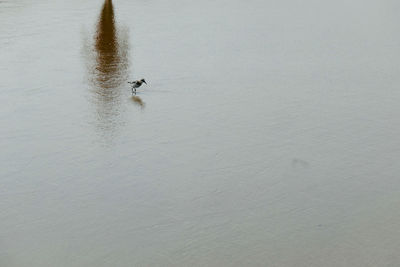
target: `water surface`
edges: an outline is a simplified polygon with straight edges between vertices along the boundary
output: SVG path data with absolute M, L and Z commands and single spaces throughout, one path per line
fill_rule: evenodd
M 394 1 L 258 1 L 123 1 L 2 0 L 0 7 L 0 265 L 15 267 L 71 266 L 394 266 L 400 263 L 399 249 L 400 157 L 400 100 L 399 5 Z M 139 88 L 137 96 L 132 96 L 127 80 L 145 78 L 149 85 Z

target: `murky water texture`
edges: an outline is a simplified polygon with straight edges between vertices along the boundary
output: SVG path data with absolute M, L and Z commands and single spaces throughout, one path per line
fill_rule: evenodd
M 396 266 L 400 265 L 399 246 L 400 165 L 399 112 L 400 59 L 398 32 L 400 5 L 393 1 L 260 1 L 212 1 L 52 0 L 0 0 L 0 267 L 170 266 Z M 132 95 L 128 81 L 145 78 L 148 84 L 139 88 L 137 95 Z

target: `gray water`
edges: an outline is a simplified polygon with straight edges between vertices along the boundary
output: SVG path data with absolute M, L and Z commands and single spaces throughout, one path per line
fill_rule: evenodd
M 400 260 L 400 138 L 400 3 L 389 0 L 320 1 L 274 0 L 161 1 L 103 0 L 0 0 L 0 267 L 174 266 L 400 266 Z M 127 81 L 141 78 L 148 82 L 133 97 Z

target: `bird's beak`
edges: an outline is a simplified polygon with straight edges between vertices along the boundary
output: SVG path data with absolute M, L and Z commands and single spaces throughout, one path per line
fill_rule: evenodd
M 147 85 L 146 81 L 143 82 Z

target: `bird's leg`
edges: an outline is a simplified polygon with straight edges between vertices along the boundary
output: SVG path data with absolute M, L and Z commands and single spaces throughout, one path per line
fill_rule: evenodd
M 135 96 L 136 94 L 136 87 L 135 89 Z

